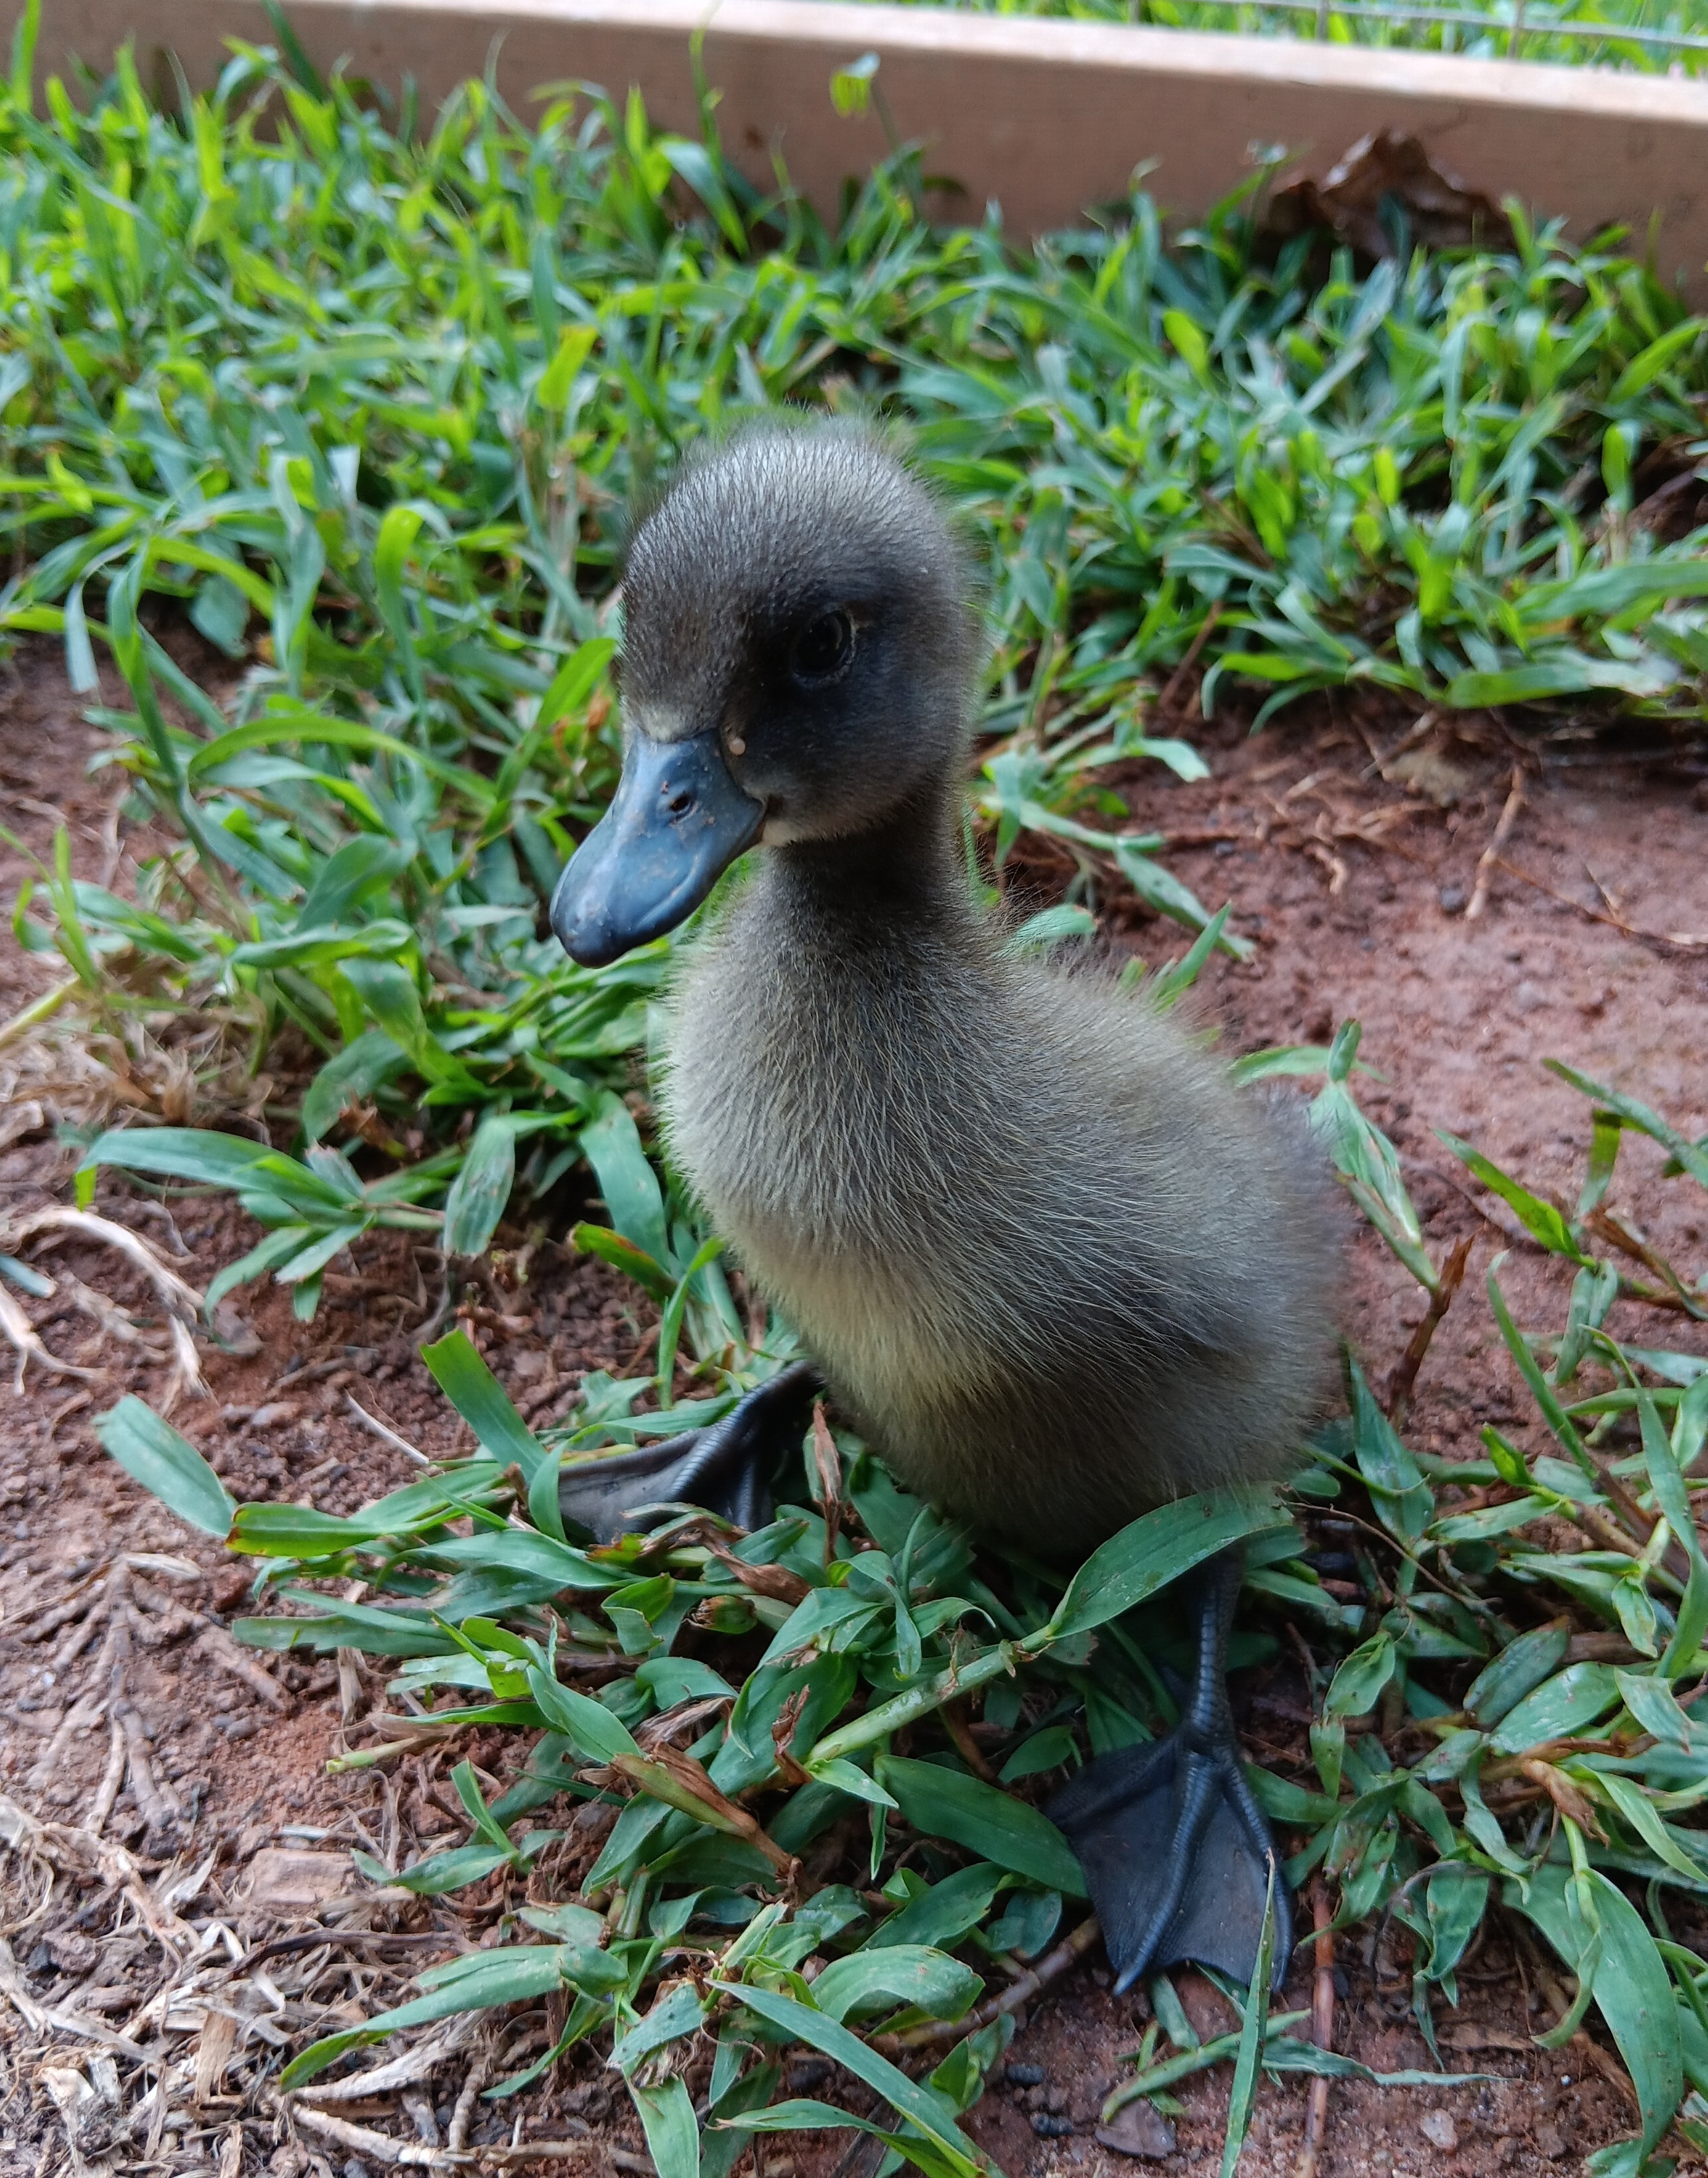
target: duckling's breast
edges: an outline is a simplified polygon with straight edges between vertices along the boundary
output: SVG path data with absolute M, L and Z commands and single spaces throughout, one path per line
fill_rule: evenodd
M 1003 960 L 989 934 L 958 927 L 777 916 L 761 881 L 690 960 L 678 988 L 660 1087 L 671 1155 L 744 1268 L 793 1325 L 869 1438 L 915 1491 L 1038 1549 L 1083 1548 L 1168 1496 L 1284 1472 L 1321 1389 L 1334 1247 L 1314 1173 L 1172 1025 L 1116 993 Z
M 784 1312 L 834 1382 L 866 1416 L 881 1415 L 909 1441 L 921 1434 L 914 1417 L 960 1409 L 989 1371 L 992 1304 L 968 1212 L 971 1168 L 1001 1126 L 985 1069 L 951 1023 L 966 1024 L 981 995 L 966 988 L 966 969 L 914 954 L 881 961 L 755 942 L 756 917 L 745 901 L 733 926 L 703 949 L 678 989 L 661 1087 L 670 1154 L 749 1275 Z

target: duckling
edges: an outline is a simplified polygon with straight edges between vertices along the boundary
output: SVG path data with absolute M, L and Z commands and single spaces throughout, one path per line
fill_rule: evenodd
M 637 1521 L 645 1500 L 706 1504 L 750 1524 L 765 1504 L 756 1476 L 801 1431 L 818 1376 L 908 1486 L 985 1534 L 1072 1562 L 1138 1515 L 1180 1494 L 1280 1478 L 1321 1398 L 1331 1339 L 1337 1245 L 1318 1161 L 1274 1107 L 1232 1088 L 1221 1065 L 1164 1014 L 1109 982 L 1013 953 L 968 883 L 959 813 L 980 653 L 970 567 L 929 490 L 877 434 L 834 424 L 755 426 L 689 466 L 634 536 L 625 579 L 623 774 L 611 808 L 569 862 L 553 897 L 553 928 L 575 960 L 598 966 L 679 924 L 744 851 L 761 848 L 750 878 L 680 965 L 661 1079 L 668 1152 L 750 1278 L 784 1314 L 814 1359 L 760 1388 L 712 1430 L 579 1468 L 565 1484 L 565 1511 L 603 1535 Z M 1250 1976 L 1274 1847 L 1241 1770 L 1224 1676 L 1240 1559 L 1214 1560 L 1196 1585 L 1200 1661 L 1181 1727 L 1166 1740 L 1093 1759 L 1049 1807 L 1078 1851 L 1122 1989 L 1149 1969 L 1188 1956 Z M 1282 1891 L 1277 1962 L 1289 1949 Z

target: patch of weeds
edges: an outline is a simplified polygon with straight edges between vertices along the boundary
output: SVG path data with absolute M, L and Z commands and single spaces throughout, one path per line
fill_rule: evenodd
M 503 1726 L 537 1735 L 519 1781 L 489 1806 L 466 1763 L 456 1780 L 472 1825 L 468 1844 L 369 1876 L 428 1896 L 495 1882 L 499 1946 L 421 1978 L 421 1997 L 301 2053 L 282 2077 L 298 2085 L 363 2043 L 448 2013 L 563 1990 L 570 2007 L 555 2049 L 488 2093 L 511 2093 L 580 2039 L 608 2033 L 662 2170 L 725 2167 L 747 2130 L 847 2125 L 839 2106 L 772 2099 L 784 2049 L 804 2042 L 854 2074 L 892 2114 L 865 2121 L 922 2170 L 969 2170 L 978 2159 L 956 2123 L 1002 2050 L 1012 2012 L 981 1996 L 992 1964 L 1038 1958 L 1085 1888 L 1070 1849 L 1029 1797 L 1065 1766 L 1167 1730 L 1176 1711 L 1158 1666 L 1185 1652 L 1162 1591 L 1211 1551 L 1242 1540 L 1249 1567 L 1237 1650 L 1247 1663 L 1274 1653 L 1277 1614 L 1313 1629 L 1312 1775 L 1248 1774 L 1291 1852 L 1285 1878 L 1296 1886 L 1319 1869 L 1338 1889 L 1337 1928 L 1387 1913 L 1411 1936 L 1414 2017 L 1425 2040 L 1491 1906 L 1528 1920 L 1576 1978 L 1570 2009 L 1538 2039 L 1558 2047 L 1596 2006 L 1637 2088 L 1642 2132 L 1591 2160 L 1601 2178 L 1638 2170 L 1674 2126 L 1695 2146 L 1708 2139 L 1708 1964 L 1670 1934 L 1664 1895 L 1708 1896 L 1708 1841 L 1690 1820 L 1708 1794 L 1708 1756 L 1691 1709 L 1708 1677 L 1708 1572 L 1688 1494 L 1708 1438 L 1708 1365 L 1692 1355 L 1623 1345 L 1607 1327 L 1622 1299 L 1708 1316 L 1708 1278 L 1675 1270 L 1608 1204 L 1621 1141 L 1631 1131 L 1658 1141 L 1674 1174 L 1708 1185 L 1708 1153 L 1643 1104 L 1558 1068 L 1592 1103 L 1589 1175 L 1574 1213 L 1551 1203 L 1453 1137 L 1449 1146 L 1575 1275 L 1565 1326 L 1548 1335 L 1519 1328 L 1492 1267 L 1487 1299 L 1548 1446 L 1530 1454 L 1490 1426 L 1483 1460 L 1449 1463 L 1408 1448 L 1356 1362 L 1349 1362 L 1349 1418 L 1325 1430 L 1285 1506 L 1259 1492 L 1165 1507 L 1120 1531 L 1070 1578 L 969 1536 L 903 1491 L 857 1440 L 815 1431 L 792 1501 L 751 1536 L 697 1514 L 610 1546 L 578 1547 L 563 1530 L 559 1477 L 590 1429 L 532 1433 L 461 1331 L 424 1355 L 480 1448 L 347 1519 L 270 1502 L 233 1507 L 194 1447 L 133 1399 L 102 1420 L 107 1448 L 175 1509 L 258 1562 L 257 1593 L 276 1606 L 235 1627 L 253 1646 L 385 1655 L 416 1710 L 377 1721 L 391 1737 L 339 1759 L 341 1767 L 382 1762 L 465 1727 Z M 1236 2061 L 1231 2170 L 1262 2071 L 1437 2082 L 1437 2072 L 1378 2075 L 1301 2037 L 1308 2013 L 1269 2014 L 1265 1968 L 1249 1993 L 1218 1977 L 1241 2024 L 1200 2046 L 1162 1977 L 1144 2045 L 1105 2115 L 1226 2059 Z M 1352 1095 L 1356 1027 L 1328 1050 L 1266 1053 L 1247 1071 L 1323 1074 L 1311 1114 L 1351 1193 L 1426 1289 L 1439 1283 L 1391 1151 Z M 1323 1524 L 1355 1539 L 1364 1601 L 1325 1588 L 1304 1534 Z M 523 1822 L 559 1796 L 609 1809 L 592 1847 Z M 714 2052 L 703 2139 L 682 2077 L 709 2044 Z M 565 1902 L 522 1905 L 536 1864 L 550 1867 Z
M 1518 218 L 1514 254 L 1427 257 L 1307 280 L 1308 238 L 1263 261 L 1241 195 L 1168 249 L 1143 194 L 1027 254 L 990 228 L 933 230 L 918 216 L 918 161 L 892 157 L 826 223 L 783 182 L 761 195 L 722 154 L 709 105 L 701 141 L 655 131 L 638 102 L 566 94 L 527 128 L 472 83 L 418 136 L 357 91 L 238 45 L 216 90 L 168 115 L 147 98 L 128 56 L 85 113 L 57 82 L 31 85 L 27 14 L 1 105 L 0 490 L 18 569 L 0 593 L 0 633 L 58 636 L 74 687 L 93 697 L 105 652 L 125 696 L 92 712 L 165 845 L 130 901 L 44 865 L 14 916 L 20 944 L 62 955 L 69 975 L 30 1015 L 107 1037 L 113 1101 L 165 1116 L 253 1104 L 263 1068 L 279 1069 L 268 1109 L 316 1156 L 341 1135 L 424 1216 L 441 1212 L 477 1114 L 475 1164 L 446 1237 L 469 1250 L 489 1239 L 510 1174 L 540 1195 L 628 1081 L 663 949 L 592 974 L 565 961 L 543 928 L 549 885 L 614 784 L 613 580 L 628 512 L 701 435 L 782 401 L 894 416 L 990 565 L 990 662 L 974 809 L 1000 865 L 1022 829 L 1047 831 L 1072 860 L 1067 905 L 1092 906 L 1115 885 L 1196 930 L 1209 918 L 1108 784 L 1107 765 L 1150 757 L 1189 776 L 1202 764 L 1159 698 L 1188 660 L 1203 664 L 1207 707 L 1235 679 L 1269 691 L 1265 711 L 1312 690 L 1368 680 L 1437 708 L 1556 701 L 1695 715 L 1708 664 L 1708 572 L 1686 482 L 1705 448 L 1704 327 L 1613 237 L 1579 251 Z M 276 1266 L 308 1294 L 314 1245 L 379 1212 L 281 1198 Z M 166 638 L 186 615 L 223 666 L 186 670 Z

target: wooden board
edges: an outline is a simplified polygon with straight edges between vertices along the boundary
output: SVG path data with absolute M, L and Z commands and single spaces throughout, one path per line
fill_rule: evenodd
M 768 176 L 773 149 L 821 209 L 833 210 L 841 183 L 883 153 L 877 116 L 839 118 L 828 96 L 831 74 L 869 51 L 881 56 L 879 81 L 898 134 L 925 142 L 928 168 L 958 184 L 938 205 L 946 216 L 977 218 L 993 200 L 1012 229 L 1031 234 L 1072 222 L 1087 205 L 1123 195 L 1137 164 L 1154 161 L 1149 186 L 1170 213 L 1199 215 L 1248 173 L 1254 145 L 1286 146 L 1294 173 L 1318 177 L 1366 131 L 1396 128 L 1420 138 L 1436 164 L 1495 199 L 1513 194 L 1580 239 L 1611 221 L 1655 236 L 1659 269 L 1708 299 L 1708 82 L 1525 63 L 1478 61 L 1353 47 L 809 0 L 290 0 L 290 18 L 311 57 L 394 88 L 412 74 L 428 111 L 461 79 L 494 66 L 503 93 L 524 114 L 539 85 L 591 79 L 620 96 L 638 85 L 655 119 L 685 133 L 698 125 L 689 41 L 705 25 L 704 61 L 727 145 L 757 179 Z M 41 62 L 62 71 L 73 53 L 103 72 L 118 43 L 134 35 L 146 81 L 169 50 L 198 85 L 215 78 L 230 35 L 266 43 L 271 30 L 259 0 L 46 0 Z M 9 32 L 19 0 L 0 0 L 0 24 Z

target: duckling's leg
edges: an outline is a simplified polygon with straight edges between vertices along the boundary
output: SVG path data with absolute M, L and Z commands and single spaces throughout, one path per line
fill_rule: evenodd
M 1083 1869 L 1121 1992 L 1148 1972 L 1187 1959 L 1213 1966 L 1248 1982 L 1258 1955 L 1274 1847 L 1269 1829 L 1244 1778 L 1225 1684 L 1226 1645 L 1242 1572 L 1242 1553 L 1233 1550 L 1210 1562 L 1197 1579 L 1199 1655 L 1188 1706 L 1177 1728 L 1161 1742 L 1122 1749 L 1095 1759 L 1054 1798 L 1046 1811 L 1071 1841 Z M 1274 1981 L 1279 1988 L 1291 1949 L 1291 1910 L 1278 1869 L 1275 1892 Z
M 750 1532 L 772 1517 L 771 1475 L 783 1453 L 799 1451 L 819 1381 L 809 1365 L 794 1364 L 747 1394 L 731 1412 L 715 1423 L 651 1446 L 588 1460 L 565 1469 L 559 1489 L 564 1519 L 607 1543 L 625 1531 L 648 1529 L 686 1506 L 708 1510 Z

